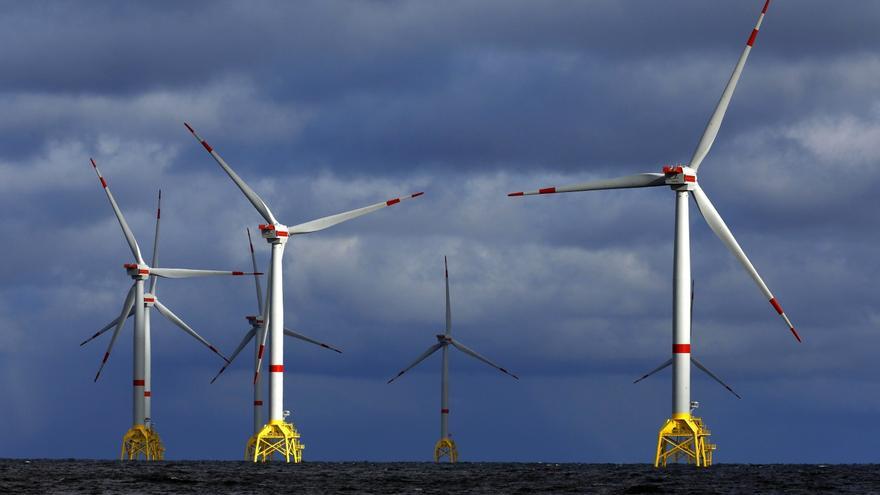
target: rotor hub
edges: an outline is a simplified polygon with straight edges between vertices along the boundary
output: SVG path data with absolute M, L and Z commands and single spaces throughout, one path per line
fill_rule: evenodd
M 452 340 L 453 339 L 449 336 L 444 334 L 437 334 L 436 337 L 438 341 L 438 342 L 443 343 L 450 344 Z
M 137 280 L 146 280 L 150 274 L 150 270 L 148 266 L 141 264 L 132 263 L 128 263 L 123 265 L 128 275 Z
M 286 243 L 289 236 L 289 231 L 287 226 L 280 224 L 260 224 L 258 227 L 261 232 L 262 237 L 272 244 L 281 243 Z
M 665 183 L 670 186 L 673 190 L 680 191 L 689 191 L 696 188 L 697 180 L 697 174 L 696 170 L 690 167 L 681 165 L 663 166 L 663 171 L 665 178 Z

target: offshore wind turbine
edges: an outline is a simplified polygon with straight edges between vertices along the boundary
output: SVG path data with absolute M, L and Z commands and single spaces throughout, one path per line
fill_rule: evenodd
M 697 174 L 716 137 L 736 86 L 770 4 L 770 0 L 766 0 L 763 9 L 690 161 L 687 165 L 665 166 L 662 173 L 646 173 L 611 179 L 599 180 L 558 187 L 543 188 L 536 191 L 511 193 L 507 196 L 517 196 L 611 189 L 669 186 L 675 193 L 675 231 L 673 277 L 673 384 L 672 416 L 659 431 L 654 466 L 666 465 L 670 457 L 676 458 L 683 457 L 697 466 L 711 466 L 711 455 L 714 445 L 708 443 L 709 430 L 704 426 L 701 419 L 692 416 L 690 394 L 691 335 L 688 305 L 688 293 L 691 277 L 688 199 L 692 194 L 700 212 L 709 226 L 742 265 L 797 340 L 801 340 L 790 320 L 777 300 L 766 285 L 697 181 Z
M 162 460 L 165 450 L 157 433 L 148 419 L 151 403 L 150 372 L 151 368 L 148 362 L 151 352 L 149 341 L 150 310 L 153 306 L 165 317 L 226 361 L 228 359 L 162 303 L 155 295 L 156 285 L 155 277 L 172 278 L 184 278 L 221 275 L 245 275 L 250 273 L 234 271 L 201 270 L 158 267 L 158 237 L 161 206 L 161 191 L 160 193 L 152 264 L 148 265 L 144 262 L 140 249 L 105 179 L 100 172 L 94 159 L 91 163 L 107 196 L 136 262 L 123 265 L 127 273 L 135 281 L 126 296 L 120 315 L 90 338 L 79 345 L 84 344 L 113 328 L 111 339 L 94 380 L 97 381 L 108 360 L 119 333 L 129 316 L 134 315 L 133 360 L 133 426 L 124 434 L 120 458 L 132 460 L 142 457 L 147 460 Z M 144 281 L 153 276 L 149 294 L 144 292 Z
M 287 422 L 283 404 L 283 384 L 284 362 L 283 358 L 284 332 L 283 279 L 282 258 L 285 246 L 290 236 L 316 232 L 409 199 L 421 196 L 424 192 L 419 192 L 292 226 L 279 223 L 266 203 L 189 124 L 185 123 L 186 127 L 238 187 L 267 223 L 258 225 L 262 235 L 271 246 L 271 255 L 268 289 L 269 302 L 264 309 L 263 320 L 267 322 L 269 332 L 263 332 L 255 372 L 254 383 L 259 380 L 265 342 L 268 335 L 270 351 L 270 401 L 269 422 L 248 442 L 253 445 L 253 461 L 270 459 L 276 453 L 284 457 L 287 462 L 300 462 L 302 447 L 299 441 L 300 436 L 293 424 Z
M 434 450 L 434 461 L 438 462 L 445 457 L 452 463 L 457 462 L 458 456 L 457 447 L 448 432 L 449 398 L 449 374 L 448 347 L 451 345 L 466 354 L 514 378 L 519 379 L 516 375 L 503 368 L 477 353 L 452 337 L 451 332 L 452 327 L 448 267 L 446 257 L 444 256 L 446 303 L 446 324 L 444 333 L 436 335 L 437 343 L 430 347 L 413 362 L 388 381 L 388 385 L 438 350 L 442 350 L 441 369 L 441 398 L 440 421 L 440 439 L 436 442 Z
M 255 367 L 261 352 L 261 344 L 266 326 L 261 316 L 247 316 L 246 318 L 251 327 L 234 351 L 227 362 L 212 379 L 210 383 L 214 383 L 217 379 L 235 359 L 250 341 L 254 340 L 254 363 Z M 253 384 L 253 433 L 255 438 L 264 425 L 262 410 L 263 405 L 262 382 L 259 375 Z M 262 315 L 264 311 L 264 305 L 257 267 L 256 259 L 249 229 L 247 229 L 247 233 L 254 274 L 256 293 L 258 314 Z M 295 331 L 284 328 L 285 336 L 293 337 L 338 353 L 342 353 L 342 351 L 328 344 L 313 339 Z M 245 456 L 246 460 L 253 458 L 254 443 L 249 442 L 247 447 Z

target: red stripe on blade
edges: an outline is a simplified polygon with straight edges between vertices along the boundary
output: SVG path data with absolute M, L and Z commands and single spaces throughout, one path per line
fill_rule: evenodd
M 244 272 L 237 271 L 233 271 L 232 274 L 233 276 L 237 276 L 244 275 Z
M 103 358 L 102 363 L 106 363 L 107 359 L 108 360 L 110 353 L 108 352 L 106 352 Z
M 103 177 L 99 177 L 101 183 L 103 188 L 107 188 L 108 187 L 107 183 Z
M 539 194 L 543 194 L 556 193 L 556 187 L 551 187 L 547 188 L 539 189 Z
M 388 201 L 386 201 L 386 206 L 390 206 L 400 202 L 400 198 L 396 198 Z
M 201 141 L 201 143 L 206 150 L 210 153 L 213 152 L 213 148 L 205 141 Z
M 270 365 L 269 370 L 271 372 L 283 372 L 284 370 L 284 366 L 282 365 Z
M 748 47 L 749 46 L 753 46 L 754 43 L 758 34 L 758 29 L 753 29 L 753 30 L 747 42 Z
M 145 381 L 143 380 L 133 380 L 133 385 L 136 386 L 145 386 Z
M 771 0 L 766 0 L 765 4 L 762 10 L 762 14 L 766 14 L 767 11 Z
M 264 351 L 265 346 L 264 345 L 260 345 L 258 353 L 258 359 L 262 359 Z
M 689 353 L 691 352 L 691 348 L 690 344 L 673 344 L 673 353 Z
M 783 310 L 780 305 L 777 301 L 776 298 L 772 298 L 769 302 L 774 308 L 778 313 L 779 315 L 783 315 Z
M 790 331 L 791 331 L 798 342 L 802 342 L 802 341 L 799 335 L 795 329 L 794 327 L 790 327 Z

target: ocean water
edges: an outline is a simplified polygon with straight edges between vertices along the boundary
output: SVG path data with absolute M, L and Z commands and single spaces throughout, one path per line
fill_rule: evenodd
M 169 461 L 153 463 L 137 462 L 62 460 L 0 460 L 0 493 L 23 494 L 70 493 L 80 494 L 123 493 L 165 494 L 178 493 L 206 494 L 221 493 L 237 494 L 266 493 L 430 494 L 439 493 L 526 494 L 596 493 L 601 494 L 679 493 L 709 494 L 714 493 L 880 493 L 880 465 L 752 465 L 720 464 L 704 470 L 678 465 L 662 470 L 639 464 L 462 463 L 454 465 L 437 465 L 429 463 L 307 462 L 297 465 L 276 462 L 265 464 L 231 461 Z

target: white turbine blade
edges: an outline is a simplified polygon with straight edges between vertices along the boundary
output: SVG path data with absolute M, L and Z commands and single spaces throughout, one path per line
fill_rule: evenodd
M 489 360 L 455 340 L 451 338 L 451 344 L 461 351 L 483 362 L 516 379 L 519 379 L 519 377 Z
M 154 304 L 158 311 L 170 321 L 201 343 L 228 363 L 231 362 L 219 350 L 202 337 L 176 315 L 156 298 Z
M 252 327 L 246 334 L 238 346 L 229 358 L 229 362 L 223 365 L 216 375 L 212 379 L 210 382 L 212 385 L 216 380 L 234 360 L 237 356 L 255 335 L 255 328 Z
M 773 307 L 786 323 L 794 337 L 801 343 L 801 339 L 791 322 L 738 243 L 702 188 L 698 186 L 692 191 L 699 210 L 709 226 L 745 268 Z
M 396 198 L 364 207 L 333 215 L 303 223 L 289 228 L 289 235 L 300 234 L 304 234 L 319 231 L 341 223 L 401 202 L 402 201 L 418 197 L 424 194 L 423 191 L 408 195 Z
M 101 174 L 94 159 L 90 159 L 93 167 L 99 179 L 112 207 L 126 239 L 134 256 L 139 264 L 144 264 L 144 262 L 137 242 L 124 217 L 106 181 Z
M 543 188 L 536 191 L 516 192 L 509 193 L 508 196 L 519 196 L 560 193 L 599 190 L 629 188 L 652 187 L 665 185 L 665 178 L 664 174 L 658 173 L 645 173 L 609 179 L 603 179 L 563 186 Z
M 728 385 L 724 382 L 717 376 L 704 366 L 695 359 L 696 358 L 691 357 L 691 362 L 698 368 L 716 381 L 738 398 L 741 399 L 743 398 L 738 394 Z
M 259 280 L 259 274 L 256 261 L 254 249 L 249 228 L 246 228 L 247 233 L 252 261 L 256 291 L 258 306 L 258 311 L 261 315 L 263 311 L 263 303 L 262 292 Z
M 176 279 L 209 276 L 234 276 L 253 275 L 256 273 L 250 272 L 230 271 L 208 270 L 189 269 L 169 268 L 150 268 L 150 274 L 165 278 Z
M 444 257 L 446 292 L 446 335 L 451 335 L 451 309 L 450 300 L 449 283 L 448 268 L 447 259 L 445 255 Z
M 224 170 L 266 221 L 271 224 L 279 224 L 267 205 L 253 189 L 246 183 L 241 178 L 209 144 L 199 136 L 193 128 L 187 123 L 185 123 L 186 128 L 190 131 L 197 141 L 199 141 L 202 145 Z
M 155 230 L 151 266 L 158 266 L 159 260 L 159 238 L 160 228 L 161 208 L 162 194 L 161 189 L 159 189 L 158 196 Z M 156 294 L 156 289 L 158 277 L 154 275 L 151 275 L 149 293 Z
M 637 379 L 633 383 L 635 384 L 660 371 L 668 367 L 673 363 L 673 359 L 671 358 L 656 368 Z
M 103 357 L 100 367 L 96 374 L 94 381 L 97 381 L 108 359 L 120 331 L 124 325 L 126 319 L 124 316 L 130 314 L 135 303 L 135 284 L 133 284 L 128 293 L 124 302 L 123 309 L 120 315 L 117 319 L 117 323 L 106 351 Z
M 262 318 L 263 323 L 256 335 L 259 336 L 260 343 L 258 350 L 258 354 L 255 365 L 254 379 L 253 383 L 256 384 L 259 378 L 261 372 L 262 364 L 267 338 L 269 333 L 272 295 L 272 273 L 270 271 L 267 277 L 267 294 L 266 303 L 263 309 Z
M 283 333 L 288 336 L 293 337 L 318 346 L 334 351 L 338 353 L 342 353 L 342 351 L 337 348 L 313 339 L 295 331 L 285 328 Z
M 443 343 L 438 342 L 430 347 L 413 362 L 388 381 L 387 383 L 391 383 L 401 376 L 406 372 L 414 367 L 442 347 Z
M 756 38 L 765 15 L 769 6 L 770 0 L 766 0 L 756 24 L 736 65 L 717 105 L 694 152 L 689 165 L 692 169 L 697 170 L 708 153 L 716 138 L 733 94 Z
M 115 327 L 118 324 L 120 317 L 117 317 L 109 323 L 103 327 L 93 335 L 87 339 L 80 343 L 80 347 L 84 345 L 105 333 L 111 328 Z M 133 308 L 125 318 L 131 317 L 134 313 L 134 309 Z

